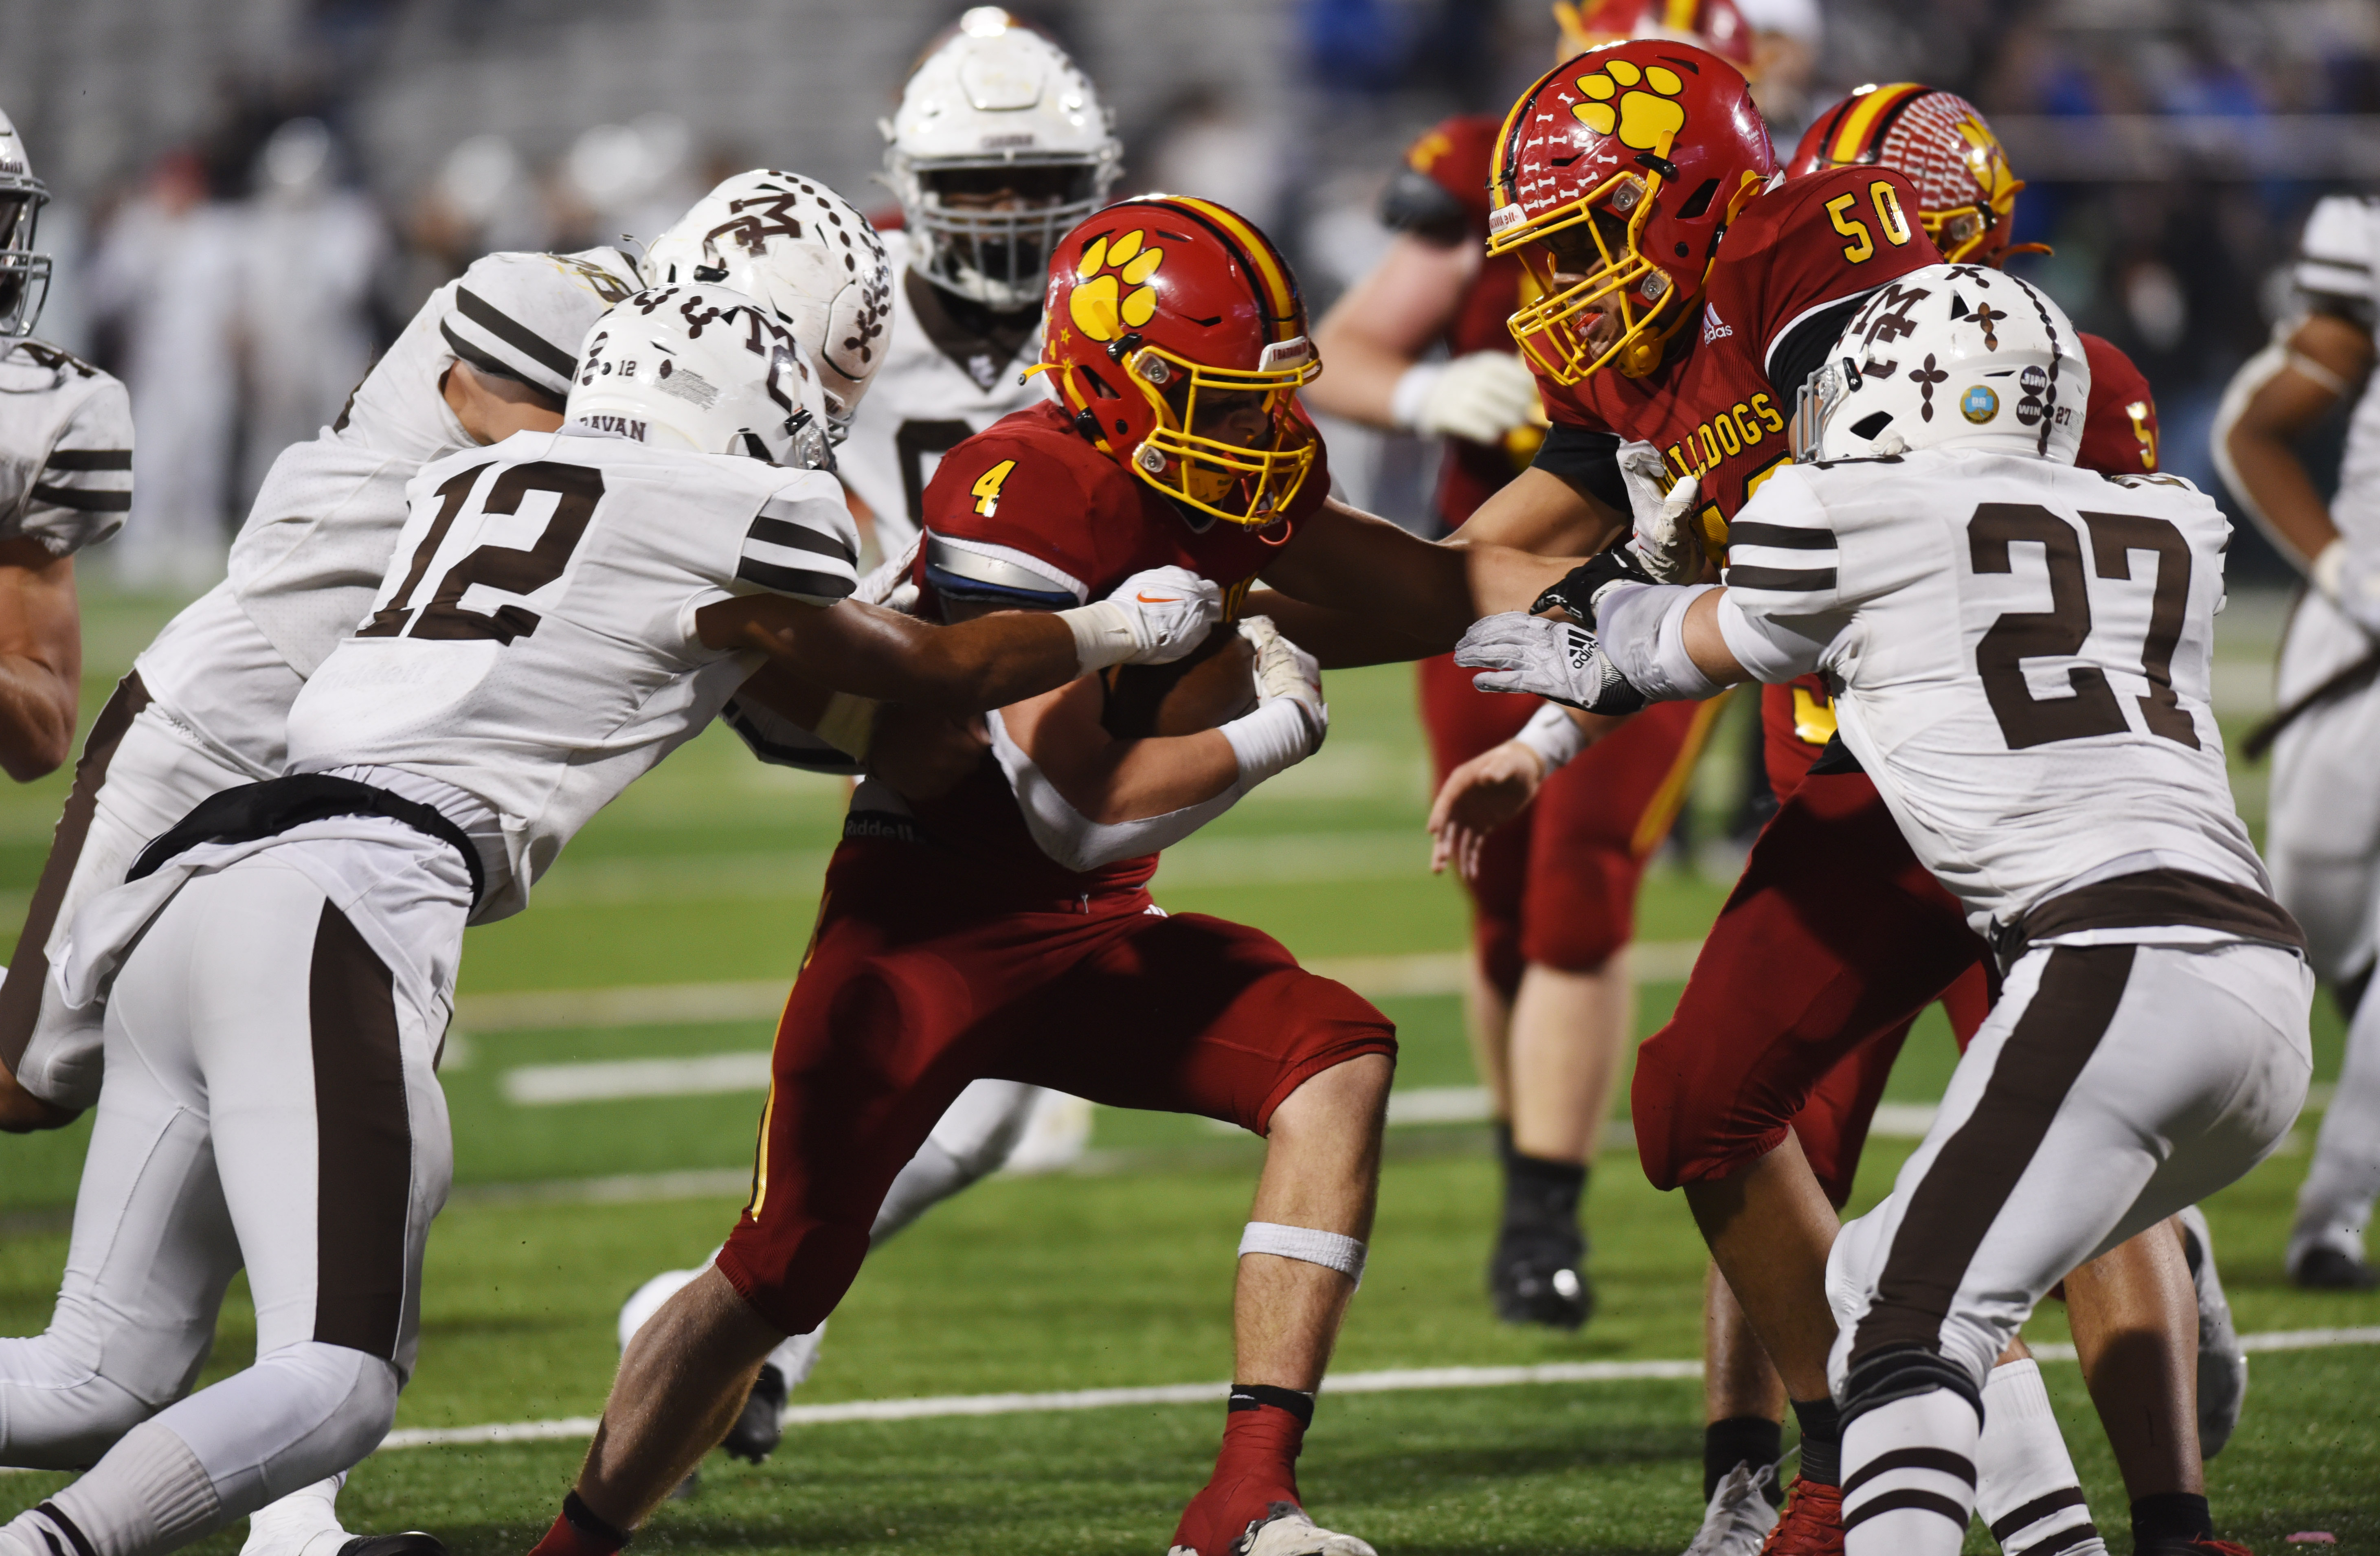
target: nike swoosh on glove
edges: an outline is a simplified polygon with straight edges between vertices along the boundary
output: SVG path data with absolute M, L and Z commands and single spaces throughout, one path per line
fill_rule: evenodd
M 1492 672 L 1474 676 L 1474 685 L 1482 691 L 1531 694 L 1598 714 L 1617 716 L 1636 712 L 1646 705 L 1647 699 L 1620 673 L 1591 631 L 1576 626 L 1515 612 L 1487 617 L 1472 625 L 1455 650 L 1455 663 L 1462 667 Z
M 1183 657 L 1200 643 L 1221 614 L 1221 590 L 1217 584 L 1184 568 L 1167 566 L 1134 574 L 1103 602 L 1122 609 L 1135 649 L 1125 663 L 1152 664 L 1165 663 Z

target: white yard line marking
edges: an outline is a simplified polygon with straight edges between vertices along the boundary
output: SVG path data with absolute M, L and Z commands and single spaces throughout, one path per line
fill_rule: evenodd
M 1050 1413 L 1111 1407 L 1208 1404 L 1225 1396 L 1229 1384 L 1214 1382 L 1163 1386 L 873 1400 L 788 1407 L 781 1417 L 787 1426 Z M 1642 1380 L 1686 1380 L 1701 1378 L 1701 1363 L 1689 1360 L 1649 1360 L 1499 1367 L 1392 1369 L 1333 1376 L 1324 1389 L 1334 1394 L 1366 1393 Z M 590 1438 L 597 1419 L 582 1416 L 552 1420 L 391 1431 L 381 1451 Z M 2380 1345 L 2380 1326 L 2276 1331 L 2242 1336 L 2243 1347 L 2252 1353 L 2347 1346 Z M 2041 1359 L 2071 1361 L 2071 1346 L 2042 1344 L 2033 1348 Z
M 506 1100 L 520 1107 L 665 1096 L 686 1096 L 766 1091 L 771 1080 L 771 1052 L 763 1050 L 658 1059 L 579 1063 L 516 1067 L 504 1072 L 500 1086 Z

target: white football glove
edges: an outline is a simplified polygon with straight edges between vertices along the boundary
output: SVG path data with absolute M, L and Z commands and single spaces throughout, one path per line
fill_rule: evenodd
M 913 579 L 915 564 L 923 541 L 922 531 L 896 554 L 891 556 L 858 580 L 852 598 L 909 614 L 915 614 L 918 592 Z
M 2350 548 L 2343 539 L 2328 544 L 2309 568 L 2310 577 L 2315 588 L 2366 633 L 2380 638 L 2380 553 L 2368 548 Z
M 1630 503 L 1633 530 L 1629 545 L 1654 580 L 1660 583 L 1685 584 L 1701 580 L 1706 556 L 1691 519 L 1699 493 L 1698 479 L 1691 476 L 1677 480 L 1664 492 L 1661 482 L 1669 476 L 1666 462 L 1658 449 L 1645 442 L 1622 443 L 1617 459 Z
M 1300 759 L 1319 749 L 1328 733 L 1328 709 L 1323 698 L 1318 660 L 1280 633 L 1272 619 L 1260 615 L 1242 619 L 1237 629 L 1257 651 L 1253 673 L 1261 710 L 1269 703 L 1286 700 L 1300 710 L 1309 738 Z
M 1122 663 L 1162 664 L 1183 657 L 1200 643 L 1221 614 L 1221 591 L 1217 584 L 1182 567 L 1167 566 L 1133 574 L 1105 600 L 1058 614 L 1075 632 L 1081 670 L 1087 674 Z
M 1488 349 L 1465 355 L 1446 362 L 1417 365 L 1401 376 L 1392 393 L 1391 415 L 1400 426 L 1427 436 L 1449 435 L 1481 444 L 1500 444 L 1508 432 L 1529 423 L 1540 407 L 1535 375 L 1516 354 Z
M 1505 613 L 1475 621 L 1455 648 L 1457 666 L 1492 672 L 1474 676 L 1474 684 L 1481 691 L 1532 694 L 1592 712 L 1614 716 L 1634 713 L 1646 705 L 1646 697 L 1623 676 L 1592 633 L 1578 626 L 1519 613 Z

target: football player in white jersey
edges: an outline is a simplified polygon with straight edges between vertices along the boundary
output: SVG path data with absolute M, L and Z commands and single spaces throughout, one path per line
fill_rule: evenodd
M 417 1350 L 422 1247 L 452 1169 L 444 1105 L 432 1068 L 451 1006 L 463 928 L 516 912 L 575 832 L 611 797 L 701 728 L 765 659 L 845 693 L 965 711 L 1065 685 L 1093 665 L 1160 662 L 1188 651 L 1220 613 L 1220 592 L 1174 569 L 1138 574 L 1112 599 L 1053 617 L 1011 612 L 941 629 L 851 602 L 856 535 L 827 465 L 823 396 L 805 348 L 757 302 L 719 287 L 676 286 L 637 294 L 595 325 L 579 356 L 565 426 L 431 462 L 407 483 L 407 517 L 363 623 L 317 666 L 287 711 L 285 775 L 213 795 L 146 848 L 125 881 L 78 914 L 55 976 L 70 1011 L 104 1000 L 107 1053 L 91 1161 L 115 1164 L 84 1184 L 74 1259 L 101 1281 L 129 1266 L 143 1278 L 105 1303 L 62 1299 L 98 1361 L 60 1375 L 40 1341 L 0 1347 L 0 1461 L 66 1467 L 98 1461 L 79 1480 L 0 1530 L 0 1553 L 142 1556 L 173 1549 L 358 1460 L 384 1435 Z M 186 1398 L 226 1281 L 244 1264 L 257 1300 L 255 1365 Z
M 2380 1272 L 2365 1258 L 2365 1232 L 2380 1185 L 2380 1003 L 2366 999 L 2380 942 L 2380 785 L 2371 779 L 2371 754 L 2380 744 L 2380 400 L 2372 373 L 2380 347 L 2380 199 L 2337 195 L 2319 201 L 2307 222 L 2294 274 L 2301 308 L 2277 330 L 2272 345 L 2240 369 L 2221 403 L 2212 449 L 2226 482 L 2280 550 L 2305 569 L 2310 587 L 2291 615 L 2277 674 L 2280 711 L 2249 751 L 2269 739 L 2274 756 L 2267 841 L 2277 895 L 2306 928 L 2311 959 L 2350 1022 L 2346 1056 L 2300 1197 L 2286 1264 L 2301 1286 L 2356 1290 L 2380 1288 Z M 2293 445 L 2344 400 L 2352 406 L 2337 495 L 2325 504 Z
M 50 284 L 51 257 L 35 251 L 38 215 L 49 198 L 11 121 L 0 112 L 0 770 L 21 783 L 44 775 L 67 760 L 77 723 L 80 669 L 80 642 L 72 557 L 80 548 L 105 539 L 120 527 L 130 504 L 132 429 L 126 390 L 115 378 L 63 351 L 31 339 Z
M 1594 628 L 1517 614 L 1480 624 L 1459 654 L 1486 689 L 1534 692 L 1601 712 L 1821 670 L 1837 685 L 1840 738 L 1880 791 L 1913 851 L 1961 902 L 1998 958 L 2004 992 L 1955 1072 L 1937 1121 L 1881 1207 L 1844 1227 L 1829 1257 L 1828 1286 L 1840 1325 L 1829 1373 L 1842 1421 L 1843 1523 L 1848 1556 L 1951 1556 L 1974 1509 L 1984 1380 L 2036 1302 L 2071 1269 L 2240 1177 L 2278 1145 L 2302 1103 L 2311 1064 L 2304 935 L 2277 903 L 2231 798 L 2211 697 L 2211 646 L 2228 526 L 2210 498 L 2170 476 L 2107 477 L 2073 468 L 2090 377 L 2070 322 L 2040 293 L 2003 273 L 1945 264 L 1913 272 L 1863 308 L 1803 398 L 1795 456 L 1731 523 L 1723 586 L 1658 586 L 1630 580 L 1622 552 L 1597 559 L 1553 592 Z

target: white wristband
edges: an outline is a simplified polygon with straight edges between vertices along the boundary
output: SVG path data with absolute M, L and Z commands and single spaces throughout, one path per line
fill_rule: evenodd
M 1512 739 L 1537 755 L 1548 775 L 1561 768 L 1585 748 L 1584 732 L 1563 706 L 1546 702 Z
M 2339 599 L 2344 569 L 2348 560 L 2348 546 L 2343 538 L 2335 538 L 2313 559 L 2308 567 L 2309 581 L 2319 593 L 2335 604 Z
M 1368 1251 L 1365 1243 L 1343 1234 L 1279 1223 L 1254 1222 L 1246 1223 L 1237 1254 L 1261 1253 L 1317 1264 L 1349 1276 L 1359 1287 Z
M 1239 767 L 1239 787 L 1245 791 L 1310 756 L 1317 743 L 1309 714 L 1293 698 L 1282 697 L 1266 700 L 1257 711 L 1220 726 L 1220 731 L 1231 745 Z
M 1398 429 L 1412 432 L 1418 424 L 1422 411 L 1439 380 L 1448 369 L 1446 362 L 1430 362 L 1412 367 L 1400 375 L 1392 389 L 1390 404 L 1390 419 Z
M 1080 674 L 1091 674 L 1125 662 L 1137 650 L 1137 643 L 1131 629 L 1130 617 L 1121 605 L 1103 600 L 1080 607 L 1059 612 L 1058 618 L 1066 623 L 1075 638 Z

